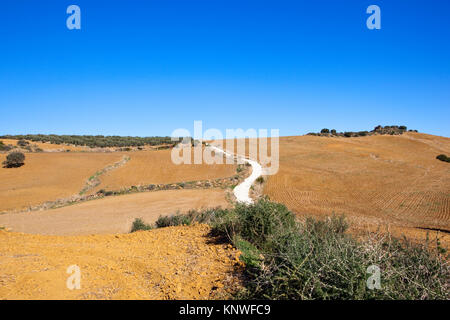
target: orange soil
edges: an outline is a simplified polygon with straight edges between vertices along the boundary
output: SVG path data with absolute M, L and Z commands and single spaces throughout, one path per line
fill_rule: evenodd
M 26 213 L 8 213 L 0 215 L 0 225 L 9 228 L 13 231 L 36 234 L 55 235 L 78 235 L 116 233 L 126 233 L 130 231 L 132 223 L 135 218 L 141 218 L 148 223 L 153 223 L 161 215 L 170 215 L 179 211 L 183 213 L 191 209 L 196 209 L 228 206 L 224 191 L 220 189 L 208 189 L 206 190 L 173 190 L 139 193 L 105 198 L 98 200 L 89 201 L 61 208 L 43 211 L 37 211 Z
M 6 168 L 0 167 L 0 212 L 9 210 L 18 209 L 39 204 L 46 201 L 50 201 L 71 196 L 79 193 L 88 178 L 104 167 L 118 161 L 122 158 L 123 154 L 119 153 L 27 153 L 24 166 L 17 168 Z M 0 154 L 0 162 L 3 162 L 6 156 L 5 154 Z
M 235 275 L 241 265 L 238 261 L 239 252 L 226 245 L 213 243 L 208 235 L 210 228 L 204 224 L 185 227 L 173 227 L 121 235 L 65 236 L 52 236 L 32 235 L 0 231 L 0 299 L 201 299 L 224 298 L 230 290 L 239 283 Z M 66 283 L 69 276 L 66 269 L 72 265 L 77 265 L 81 272 L 81 289 L 68 290 Z
M 170 183 L 219 178 L 232 176 L 236 171 L 236 165 L 184 165 L 176 165 L 171 162 L 170 150 L 154 151 L 121 152 L 107 153 L 27 153 L 24 166 L 17 168 L 0 168 L 0 180 L 2 184 L 0 188 L 0 211 L 20 210 L 30 206 L 37 205 L 46 201 L 52 201 L 62 198 L 66 198 L 79 193 L 84 186 L 87 179 L 101 169 L 118 161 L 126 154 L 132 158 L 126 164 L 99 177 L 101 184 L 91 191 L 92 194 L 101 189 L 116 190 L 134 185 L 156 183 Z M 0 163 L 5 159 L 6 154 L 0 154 Z
M 412 237 L 424 238 L 428 232 L 415 227 L 450 230 L 450 164 L 435 159 L 438 154 L 450 154 L 450 138 L 441 137 L 418 133 L 407 133 L 397 136 L 381 135 L 353 138 L 337 138 L 306 136 L 280 137 L 280 161 L 278 174 L 269 177 L 263 191 L 273 200 L 284 203 L 294 212 L 301 216 L 309 215 L 326 216 L 336 213 L 346 215 L 358 229 L 373 229 L 378 226 L 385 230 L 387 224 L 391 225 L 390 230 L 395 234 L 406 234 Z M 444 242 L 450 243 L 450 234 L 441 234 Z M 248 156 L 248 139 L 246 151 Z M 267 147 L 270 151 L 270 141 Z
M 236 166 L 224 164 L 220 165 L 194 164 L 184 164 L 176 165 L 171 160 L 171 150 L 161 150 L 157 151 L 143 151 L 127 153 L 131 158 L 127 164 L 100 177 L 102 183 L 92 191 L 96 192 L 101 189 L 110 190 L 118 190 L 124 187 L 128 187 L 136 185 L 184 182 L 190 181 L 211 179 L 229 177 L 236 174 Z

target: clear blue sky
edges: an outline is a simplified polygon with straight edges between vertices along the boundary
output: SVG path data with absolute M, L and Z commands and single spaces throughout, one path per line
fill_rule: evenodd
M 376 125 L 404 124 L 415 130 L 450 137 L 450 1 L 355 0 L 337 1 L 192 0 L 104 1 L 91 0 L 45 1 L 2 0 L 0 7 L 0 134 L 51 133 L 62 134 L 149 135 L 170 135 L 175 128 L 193 129 L 193 120 L 203 120 L 203 128 L 255 128 L 280 129 L 280 135 L 299 135 L 326 127 L 342 131 L 371 129 Z M 381 9 L 381 30 L 367 30 L 366 25 L 366 7 L 376 3 Z M 67 30 L 66 25 L 66 9 L 72 3 L 81 7 L 81 30 Z

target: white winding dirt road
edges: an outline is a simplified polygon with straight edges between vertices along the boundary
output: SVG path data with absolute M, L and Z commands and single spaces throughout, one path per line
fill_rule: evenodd
M 233 192 L 236 197 L 238 202 L 240 202 L 248 204 L 252 204 L 253 202 L 249 195 L 250 189 L 252 185 L 256 180 L 256 179 L 262 175 L 262 166 L 256 161 L 248 159 L 243 156 L 239 156 L 232 154 L 217 147 L 212 145 L 208 146 L 213 149 L 215 152 L 222 153 L 227 157 L 230 157 L 238 159 L 239 158 L 248 163 L 252 166 L 252 172 L 250 176 L 246 178 L 243 182 L 234 188 Z

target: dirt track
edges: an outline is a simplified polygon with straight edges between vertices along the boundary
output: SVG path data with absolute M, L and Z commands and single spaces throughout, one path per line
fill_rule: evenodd
M 148 192 L 104 198 L 99 200 L 94 200 L 56 209 L 26 213 L 9 213 L 0 215 L 0 226 L 11 228 L 13 231 L 36 234 L 53 235 L 76 235 L 126 233 L 130 231 L 131 225 L 135 218 L 141 218 L 148 223 L 152 223 L 161 215 L 169 215 L 178 212 L 185 212 L 191 209 L 197 209 L 209 207 L 225 207 L 229 204 L 226 200 L 224 189 L 209 189 L 207 190 L 173 190 L 153 192 Z

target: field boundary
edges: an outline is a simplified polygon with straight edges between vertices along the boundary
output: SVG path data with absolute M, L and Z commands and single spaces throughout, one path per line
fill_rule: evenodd
M 98 171 L 87 180 L 85 186 L 79 193 L 79 195 L 82 195 L 96 187 L 101 184 L 99 177 L 104 174 L 108 172 L 123 166 L 124 165 L 131 159 L 129 155 L 124 155 L 121 160 L 111 165 L 109 165 L 99 171 Z
M 58 199 L 54 201 L 49 201 L 33 206 L 29 206 L 28 208 L 19 210 L 12 210 L 0 212 L 0 214 L 13 213 L 23 213 L 47 210 L 59 208 L 87 201 L 101 199 L 110 196 L 116 196 L 144 192 L 152 192 L 166 190 L 199 189 L 210 189 L 214 188 L 233 189 L 249 175 L 250 168 L 244 165 L 238 165 L 238 169 L 236 174 L 232 176 L 224 178 L 208 179 L 204 180 L 186 181 L 164 184 L 148 184 L 125 187 L 118 190 L 108 190 L 100 189 L 97 193 L 88 195 L 84 193 L 71 196 L 67 198 Z M 88 179 L 93 181 L 96 179 L 92 177 Z M 115 164 L 120 163 L 125 160 L 123 159 Z M 98 178 L 99 174 L 95 177 Z

